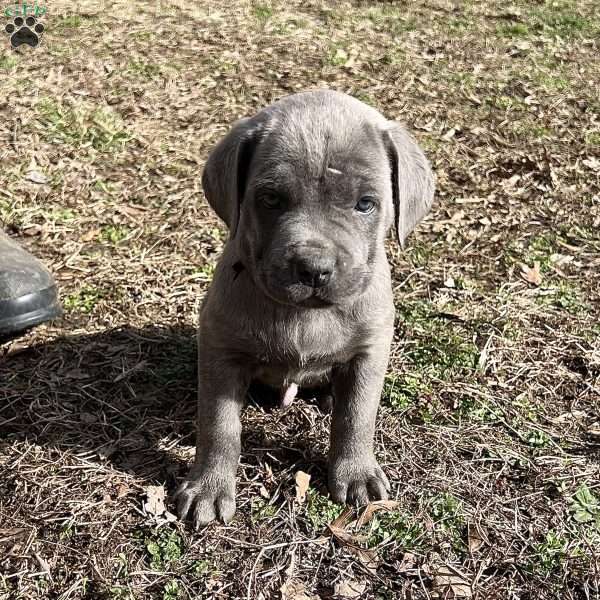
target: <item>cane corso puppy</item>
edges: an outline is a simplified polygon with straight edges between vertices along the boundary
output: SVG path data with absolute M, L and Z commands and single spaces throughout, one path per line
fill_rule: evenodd
M 290 95 L 250 117 L 239 120 L 211 152 L 201 180 L 207 200 L 231 232 L 201 310 L 199 337 L 199 381 L 197 449 L 194 466 L 176 494 L 180 518 L 189 514 L 197 527 L 219 518 L 226 522 L 234 516 L 236 471 L 241 449 L 240 413 L 250 382 L 258 381 L 278 389 L 284 406 L 292 401 L 298 388 L 330 388 L 333 400 L 328 479 L 330 494 L 335 501 L 362 504 L 387 497 L 390 485 L 373 452 L 374 427 L 393 333 L 394 309 L 389 267 L 383 243 L 393 223 L 400 245 L 431 208 L 435 182 L 427 159 L 405 129 L 356 99 L 334 91 L 320 90 Z

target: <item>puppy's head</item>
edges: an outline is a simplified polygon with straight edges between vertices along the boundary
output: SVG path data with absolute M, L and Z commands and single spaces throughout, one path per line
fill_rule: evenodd
M 383 240 L 394 221 L 400 244 L 428 212 L 433 201 L 434 181 L 428 162 L 417 145 L 401 126 L 387 120 L 374 109 L 349 96 L 331 91 L 315 91 L 290 96 L 259 112 L 255 117 L 240 120 L 209 156 L 203 175 L 203 186 L 207 200 L 229 227 L 231 237 L 237 239 L 241 252 L 241 260 L 263 292 L 276 301 L 297 306 L 318 307 L 346 302 L 364 291 L 370 283 L 374 264 L 383 253 Z

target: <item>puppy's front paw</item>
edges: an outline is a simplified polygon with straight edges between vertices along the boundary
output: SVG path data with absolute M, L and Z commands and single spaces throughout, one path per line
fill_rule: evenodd
M 330 465 L 328 480 L 330 494 L 335 502 L 352 504 L 365 505 L 370 501 L 383 500 L 387 499 L 390 485 L 385 474 L 372 455 L 353 459 L 344 458 L 334 459 Z
M 174 497 L 177 501 L 177 510 L 179 518 L 183 520 L 189 515 L 196 529 L 218 518 L 226 523 L 231 520 L 236 510 L 235 497 L 235 474 L 218 473 L 213 471 L 201 471 L 197 473 L 192 470 L 187 480 L 182 483 L 175 493 Z

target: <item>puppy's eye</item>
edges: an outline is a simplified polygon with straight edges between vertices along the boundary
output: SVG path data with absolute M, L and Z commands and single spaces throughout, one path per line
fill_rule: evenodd
M 355 206 L 355 210 L 364 214 L 368 214 L 372 212 L 375 208 L 376 204 L 374 200 L 370 196 L 365 196 L 359 200 Z
M 269 209 L 273 209 L 273 210 L 282 208 L 283 202 L 281 198 L 275 195 L 267 195 L 261 198 L 263 206 Z

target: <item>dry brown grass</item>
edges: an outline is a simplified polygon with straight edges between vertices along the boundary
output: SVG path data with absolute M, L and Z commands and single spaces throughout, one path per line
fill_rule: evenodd
M 66 313 L 62 321 L 0 347 L 0 598 L 331 598 L 343 582 L 356 582 L 364 598 L 474 597 L 483 599 L 598 598 L 600 579 L 600 309 L 600 93 L 600 23 L 594 2 L 320 2 L 219 2 L 192 2 L 51 4 L 43 46 L 31 52 L 0 51 L 0 217 L 5 227 L 51 266 L 61 286 Z M 285 412 L 252 401 L 244 414 L 244 450 L 238 474 L 238 514 L 230 526 L 214 525 L 196 534 L 186 524 L 153 517 L 143 510 L 146 487 L 163 484 L 171 492 L 192 458 L 195 379 L 193 331 L 198 307 L 226 233 L 200 197 L 199 174 L 208 150 L 234 120 L 289 92 L 323 85 L 349 92 L 412 126 L 436 168 L 439 190 L 435 210 L 413 237 L 405 254 L 389 244 L 397 290 L 398 331 L 379 420 L 377 448 L 399 504 L 391 513 L 378 513 L 359 533 L 360 552 L 326 528 L 342 509 L 328 502 L 324 485 L 328 419 L 311 403 L 299 402 Z M 313 475 L 307 503 L 295 503 L 294 474 L 300 469 Z M 521 277 L 521 264 L 531 267 L 539 262 L 542 285 L 532 286 Z M 29 183 L 24 175 L 32 162 L 51 179 L 48 185 Z

